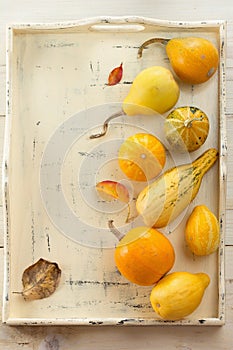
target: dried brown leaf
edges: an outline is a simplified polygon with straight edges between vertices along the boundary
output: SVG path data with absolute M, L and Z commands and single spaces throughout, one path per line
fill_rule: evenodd
M 46 298 L 50 296 L 56 289 L 60 281 L 61 271 L 57 263 L 47 261 L 41 258 L 35 263 L 27 268 L 23 273 L 22 280 L 23 286 L 23 290 L 22 294 L 25 300 L 33 300 Z
M 108 79 L 108 85 L 111 86 L 118 84 L 121 80 L 122 79 L 123 71 L 123 66 L 122 68 L 123 63 L 121 63 L 119 67 L 114 68 L 110 73 Z

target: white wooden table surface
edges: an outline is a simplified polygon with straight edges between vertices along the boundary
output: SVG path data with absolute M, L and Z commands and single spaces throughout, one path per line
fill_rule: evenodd
M 227 20 L 227 59 L 226 63 L 227 71 L 227 118 L 228 152 L 227 206 L 226 245 L 226 324 L 221 327 L 92 327 L 11 327 L 0 324 L 0 349 L 12 349 L 38 350 L 109 349 L 154 349 L 163 347 L 163 349 L 198 350 L 206 349 L 219 350 L 233 350 L 232 332 L 233 328 L 233 140 L 232 136 L 233 130 L 233 9 L 232 0 L 214 0 L 210 1 L 194 0 L 187 1 L 181 0 L 153 0 L 97 0 L 39 0 L 0 0 L 0 117 L 0 152 L 2 152 L 5 115 L 5 75 L 6 71 L 5 52 L 5 44 L 6 24 L 14 22 L 22 23 L 37 22 L 51 22 L 71 20 L 102 15 L 136 15 L 171 20 L 195 20 L 222 19 Z M 2 205 L 0 200 L 0 293 L 2 293 L 3 269 L 3 253 L 4 245 L 3 240 Z

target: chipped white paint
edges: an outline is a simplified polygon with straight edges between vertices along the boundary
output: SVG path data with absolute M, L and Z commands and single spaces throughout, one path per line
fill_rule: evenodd
M 224 272 L 225 192 L 226 177 L 225 92 L 225 25 L 224 21 L 196 22 L 177 22 L 148 19 L 141 17 L 102 17 L 73 22 L 41 25 L 14 25 L 9 28 L 8 103 L 4 159 L 5 233 L 6 252 L 5 257 L 4 322 L 11 324 L 29 324 L 33 325 L 48 324 L 110 325 L 218 325 L 223 324 L 225 299 Z M 117 273 L 113 259 L 113 248 L 103 249 L 99 244 L 95 247 L 74 242 L 60 232 L 53 224 L 47 214 L 40 195 L 40 165 L 45 148 L 56 128 L 77 113 L 99 105 L 110 106 L 111 110 L 119 106 L 111 103 L 120 103 L 129 88 L 129 84 L 138 71 L 152 64 L 160 64 L 169 68 L 169 64 L 164 51 L 158 47 L 154 56 L 152 47 L 144 55 L 144 59 L 138 62 L 136 56 L 137 47 L 149 37 L 157 35 L 172 37 L 189 34 L 208 37 L 219 47 L 221 59 L 218 73 L 204 86 L 190 87 L 181 84 L 181 94 L 179 105 L 194 104 L 205 110 L 211 121 L 211 131 L 206 143 L 193 157 L 210 147 L 220 148 L 219 172 L 216 166 L 209 172 L 193 205 L 204 201 L 219 216 L 221 223 L 221 245 L 218 253 L 206 258 L 193 260 L 183 242 L 184 219 L 169 237 L 174 245 L 177 255 L 174 270 L 204 271 L 210 274 L 211 284 L 200 307 L 187 319 L 175 322 L 166 322 L 157 318 L 149 303 L 150 287 L 137 287 L 129 283 Z M 21 290 L 21 274 L 25 268 L 40 257 L 55 261 L 59 264 L 63 272 L 60 287 L 50 298 L 29 303 L 13 292 Z M 88 142 L 84 136 L 81 141 L 72 144 L 63 165 L 62 187 L 71 208 L 78 215 L 86 205 L 77 189 L 77 171 L 84 156 L 77 157 L 77 151 L 92 155 L 94 161 L 100 156 L 91 150 L 92 144 L 97 145 L 98 141 Z M 106 89 L 106 79 L 111 69 L 120 63 L 124 61 L 124 77 L 120 85 Z M 108 216 L 91 209 L 82 211 L 82 220 L 88 216 L 93 227 L 106 227 Z M 123 133 L 119 123 L 114 123 L 106 139 L 123 137 L 132 132 L 132 127 L 125 125 Z M 102 122 L 107 116 L 98 114 L 92 126 Z M 76 134 L 83 132 L 81 119 Z M 219 188 L 218 193 L 212 196 L 214 188 Z M 140 127 L 149 127 L 146 120 Z M 95 30 L 97 24 L 106 27 Z M 91 168 L 86 176 L 91 176 Z M 115 217 L 120 220 L 122 215 Z

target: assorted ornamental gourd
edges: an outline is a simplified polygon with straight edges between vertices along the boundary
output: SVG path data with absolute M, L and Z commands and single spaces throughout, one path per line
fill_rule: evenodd
M 159 281 L 157 285 L 152 289 L 150 297 L 151 304 L 156 313 L 162 318 L 168 320 L 178 320 L 183 318 L 191 314 L 199 305 L 203 297 L 204 293 L 210 282 L 210 279 L 208 275 L 204 273 L 195 273 L 195 274 L 184 271 L 179 272 L 174 272 L 167 275 Z
M 207 206 L 203 205 L 197 205 L 193 210 L 187 221 L 185 231 L 185 236 L 187 244 L 190 249 L 195 255 L 202 256 L 208 255 L 214 252 L 218 249 L 220 238 L 220 230 L 219 223 L 216 217 Z
M 178 166 L 168 170 L 151 184 L 144 188 L 139 195 L 136 202 L 138 213 L 142 215 L 145 224 L 150 227 L 154 227 L 158 228 L 166 226 L 171 222 L 178 217 L 178 216 L 191 202 L 196 196 L 200 187 L 202 179 L 204 175 L 216 161 L 218 157 L 218 151 L 214 148 L 206 151 L 192 163 Z
M 122 235 L 114 226 L 112 220 L 108 223 L 110 229 L 115 235 L 118 238 L 119 242 L 115 250 L 115 259 L 116 265 L 121 274 L 130 281 L 136 284 L 146 286 L 152 285 L 159 281 L 166 273 L 170 271 L 174 264 L 175 258 L 175 252 L 173 247 L 169 240 L 163 234 L 156 230 L 157 229 L 142 226 L 131 229 L 126 235 Z
M 160 174 L 165 165 L 166 159 L 166 153 L 165 148 L 158 138 L 153 135 L 145 133 L 137 133 L 127 138 L 121 145 L 118 152 L 118 158 L 119 166 L 124 174 L 131 180 L 140 181 L 146 181 L 150 180 L 154 178 Z
M 180 38 L 174 38 L 170 39 L 158 38 L 153 38 L 148 40 L 141 45 L 138 51 L 138 58 L 142 57 L 143 49 L 154 43 L 160 43 L 166 46 L 166 52 L 173 70 L 180 79 L 182 81 L 189 84 L 198 84 L 203 83 L 207 81 L 213 76 L 216 71 L 218 67 L 219 61 L 219 56 L 217 48 L 208 40 L 204 38 L 196 37 L 184 37 Z
M 114 226 L 112 220 L 108 221 L 109 228 L 119 241 L 115 249 L 114 257 L 116 266 L 121 274 L 128 280 L 133 283 L 144 286 L 153 286 L 150 296 L 151 307 L 164 320 L 179 320 L 191 314 L 199 305 L 210 282 L 210 277 L 204 272 L 191 273 L 186 271 L 170 272 L 175 262 L 175 251 L 169 239 L 156 229 L 167 226 L 184 211 L 197 195 L 204 175 L 214 164 L 218 158 L 218 151 L 214 148 L 207 149 L 191 163 L 177 166 L 167 170 L 161 174 L 166 162 L 166 149 L 160 140 L 154 135 L 147 133 L 138 133 L 127 138 L 121 145 L 118 151 L 118 161 L 119 167 L 128 179 L 141 182 L 150 181 L 148 185 L 140 192 L 136 199 L 136 207 L 138 214 L 142 216 L 145 225 L 134 228 L 124 235 Z M 180 89 L 171 71 L 161 66 L 153 66 L 143 70 L 136 76 L 130 89 L 122 104 L 122 110 L 106 119 L 104 123 L 102 132 L 90 136 L 91 140 L 105 135 L 110 121 L 115 118 L 123 115 L 132 116 L 141 114 L 156 117 L 156 114 L 170 112 L 164 120 L 164 134 L 172 149 L 178 152 L 192 152 L 198 150 L 205 142 L 208 136 L 210 125 L 209 117 L 199 108 L 195 106 L 181 106 L 169 112 L 179 100 Z M 218 68 L 219 60 L 218 50 L 211 42 L 203 38 L 193 37 L 167 39 L 157 38 L 149 39 L 140 46 L 138 52 L 138 58 L 142 57 L 143 50 L 153 43 L 160 43 L 166 46 L 166 52 L 173 71 L 182 82 L 190 84 L 199 84 L 207 82 L 214 74 Z M 187 247 L 191 253 L 200 256 L 206 256 L 213 253 L 218 249 L 220 240 L 220 232 L 218 219 L 205 204 L 195 206 L 186 223 L 184 237 Z M 106 200 L 116 199 L 129 205 L 130 197 L 127 188 L 117 181 L 103 180 L 96 185 L 96 189 L 100 196 Z M 122 64 L 120 74 L 122 78 Z
M 120 116 L 125 115 L 131 116 L 140 115 L 152 115 L 169 111 L 175 105 L 178 100 L 180 93 L 179 85 L 178 85 L 171 72 L 166 68 L 159 66 L 152 66 L 141 71 L 135 78 L 128 94 L 125 98 L 122 105 L 122 110 L 114 114 L 107 118 L 103 125 L 103 131 L 99 133 L 91 135 L 90 139 L 100 138 L 106 134 L 108 127 L 110 121 Z
M 192 152 L 196 150 L 202 146 L 206 140 L 209 132 L 209 120 L 207 116 L 203 111 L 196 107 L 190 106 L 183 107 L 179 107 L 174 110 L 166 117 L 164 125 L 164 130 L 166 138 L 171 146 L 177 150 L 181 152 Z

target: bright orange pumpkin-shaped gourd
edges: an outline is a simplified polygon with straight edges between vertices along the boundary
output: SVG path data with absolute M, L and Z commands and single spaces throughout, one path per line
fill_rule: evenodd
M 166 154 L 165 149 L 162 143 L 153 135 L 145 133 L 138 133 L 127 138 L 121 145 L 118 153 L 119 165 L 121 169 L 126 175 L 126 176 L 132 180 L 139 181 L 146 181 L 150 180 L 158 175 L 162 170 L 165 164 L 166 160 Z
M 115 250 L 115 260 L 117 268 L 124 277 L 135 284 L 147 286 L 155 284 L 159 280 L 172 268 L 175 260 L 175 253 L 172 245 L 168 239 L 161 233 L 153 228 L 143 227 L 137 227 L 130 230 L 122 239 L 120 236 L 120 241 Z M 110 230 L 114 233 L 115 228 Z
M 219 60 L 219 56 L 217 48 L 208 40 L 204 38 L 196 37 L 184 37 L 180 38 L 167 39 L 159 38 L 153 38 L 148 40 L 141 45 L 138 52 L 138 57 L 142 57 L 142 52 L 144 48 L 153 43 L 160 43 L 166 45 L 166 52 L 172 67 L 177 76 L 183 81 L 190 84 L 198 84 L 203 83 L 210 79 L 214 74 L 218 68 Z

